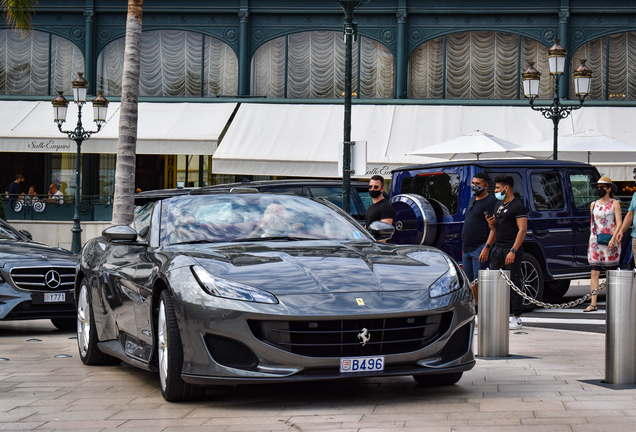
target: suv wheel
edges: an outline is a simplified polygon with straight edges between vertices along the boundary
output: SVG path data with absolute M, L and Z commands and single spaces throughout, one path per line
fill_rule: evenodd
M 394 225 L 396 229 L 390 243 L 401 244 L 433 245 L 437 234 L 437 216 L 434 208 L 430 202 L 421 195 L 413 194 L 399 194 L 390 199 L 390 203 L 395 210 Z
M 544 287 L 544 278 L 540 264 L 534 256 L 528 253 L 524 253 L 522 258 L 521 267 L 521 275 L 522 287 L 519 288 L 526 294 L 538 300 L 542 300 Z M 528 312 L 534 310 L 537 306 L 524 299 L 523 300 L 523 311 Z

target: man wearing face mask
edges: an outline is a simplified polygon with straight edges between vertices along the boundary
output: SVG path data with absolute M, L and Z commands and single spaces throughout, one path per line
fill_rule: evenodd
M 485 246 L 491 250 L 490 260 L 491 258 L 490 268 L 495 270 L 502 269 L 510 271 L 510 278 L 516 287 L 521 287 L 521 263 L 523 252 L 522 244 L 527 231 L 527 209 L 521 201 L 515 198 L 513 193 L 514 179 L 511 175 L 502 174 L 495 177 L 495 197 L 498 201 L 493 208 L 494 214 L 487 218 L 491 231 Z M 522 298 L 510 288 L 510 299 L 512 316 L 508 327 L 513 330 L 522 328 L 521 316 L 522 312 Z
M 367 209 L 366 218 L 366 223 L 365 227 L 369 227 L 372 222 L 380 220 L 392 225 L 395 214 L 394 210 L 389 201 L 385 199 L 383 194 L 384 190 L 384 178 L 378 174 L 371 177 L 369 184 L 369 194 L 373 200 L 373 204 Z
M 465 214 L 465 220 L 462 232 L 462 266 L 465 273 L 471 281 L 478 279 L 478 271 L 487 268 L 488 253 L 490 251 L 485 247 L 490 231 L 487 220 L 485 218 L 485 214 L 492 214 L 492 210 L 497 201 L 487 190 L 491 178 L 485 173 L 481 172 L 474 174 L 471 186 L 472 196 Z M 472 288 L 477 299 L 477 285 Z M 485 253 L 483 261 L 479 258 Z

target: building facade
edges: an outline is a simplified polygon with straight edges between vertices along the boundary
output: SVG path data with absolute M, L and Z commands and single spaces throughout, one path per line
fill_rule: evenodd
M 520 75 L 532 61 L 543 76 L 539 98 L 550 99 L 553 92 L 545 52 L 557 37 L 568 51 L 567 69 L 559 87 L 562 98 L 574 98 L 570 75 L 583 58 L 594 72 L 588 104 L 613 107 L 636 106 L 636 3 L 619 0 L 536 0 L 532 2 L 449 0 L 372 0 L 356 9 L 357 36 L 353 52 L 353 91 L 356 102 L 381 104 L 524 105 Z M 344 69 L 343 12 L 336 0 L 230 0 L 170 2 L 158 0 L 144 6 L 141 69 L 141 102 L 239 103 L 263 98 L 274 103 L 305 104 L 310 103 L 339 104 L 344 95 Z M 22 37 L 6 27 L 0 27 L 0 102 L 21 101 L 50 102 L 58 91 L 71 96 L 71 82 L 81 70 L 90 84 L 89 95 L 101 90 L 111 102 L 120 97 L 127 2 L 108 0 L 39 0 L 33 20 L 34 31 L 31 37 Z M 187 155 L 163 149 L 159 153 L 138 155 L 137 186 L 147 189 L 236 180 L 232 173 L 214 173 L 212 152 Z M 19 171 L 40 192 L 45 192 L 50 181 L 61 183 L 70 196 L 75 192 L 74 152 L 42 152 L 35 148 L 20 152 L 4 150 L 0 162 L 0 184 L 8 184 Z M 82 195 L 109 195 L 113 192 L 115 154 L 104 152 L 83 155 Z

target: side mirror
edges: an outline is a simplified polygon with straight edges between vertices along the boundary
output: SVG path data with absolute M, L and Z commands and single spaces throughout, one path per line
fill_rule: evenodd
M 373 221 L 368 228 L 368 230 L 376 240 L 387 240 L 391 238 L 395 232 L 395 228 L 391 225 L 387 223 L 379 221 Z
M 30 240 L 32 240 L 33 239 L 31 233 L 29 231 L 25 230 L 19 230 L 19 232 Z
M 108 243 L 118 245 L 135 244 L 139 244 L 137 241 L 138 234 L 132 227 L 125 225 L 121 225 L 117 226 L 112 226 L 107 228 L 102 232 L 102 236 L 104 240 Z

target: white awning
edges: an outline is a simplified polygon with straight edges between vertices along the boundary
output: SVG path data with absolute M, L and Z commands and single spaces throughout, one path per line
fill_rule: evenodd
M 236 103 L 139 103 L 137 154 L 166 154 L 211 155 L 215 152 L 218 139 L 236 106 Z M 53 110 L 50 102 L 0 101 L 0 116 L 3 120 L 0 124 L 0 151 L 9 152 L 57 153 L 76 152 L 76 143 L 60 132 L 53 120 Z M 108 120 L 101 131 L 82 144 L 82 153 L 114 154 L 117 150 L 120 103 L 109 103 Z M 83 106 L 82 119 L 84 128 L 88 130 L 96 130 L 91 102 Z M 67 120 L 63 125 L 63 130 L 73 130 L 77 122 L 77 106 L 71 102 L 68 109 Z
M 342 177 L 337 168 L 338 145 L 343 139 L 344 105 L 297 105 L 245 103 L 241 106 L 213 158 L 213 172 L 226 174 L 319 177 Z M 519 145 L 525 145 L 549 139 L 553 136 L 553 123 L 528 106 L 359 105 L 353 105 L 351 139 L 367 141 L 367 177 L 377 173 L 388 177 L 392 169 L 405 166 L 440 161 L 435 158 L 407 155 L 416 150 L 480 130 Z M 636 123 L 628 120 L 636 116 L 636 108 L 606 107 L 584 107 L 559 123 L 559 136 L 566 135 L 592 128 L 599 132 L 636 145 Z M 636 165 L 636 161 L 625 161 L 629 166 Z M 521 157 L 512 153 L 510 158 Z

